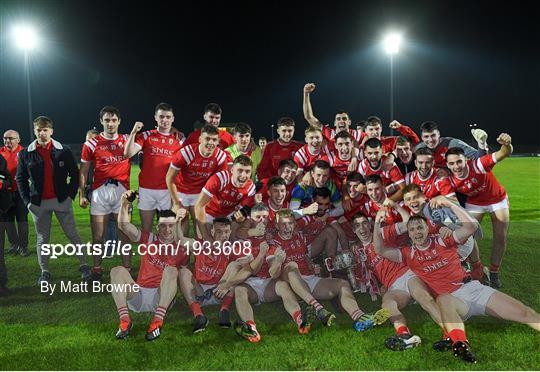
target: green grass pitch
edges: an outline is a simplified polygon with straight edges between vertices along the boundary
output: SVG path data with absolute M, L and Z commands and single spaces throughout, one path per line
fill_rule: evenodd
M 478 359 L 477 365 L 468 365 L 447 353 L 438 353 L 432 350 L 431 343 L 439 339 L 440 332 L 418 305 L 411 305 L 404 311 L 412 331 L 422 337 L 423 343 L 419 348 L 402 352 L 391 352 L 384 347 L 383 340 L 394 332 L 389 323 L 364 333 L 354 332 L 347 314 L 339 314 L 335 326 L 324 329 L 319 323 L 308 336 L 298 335 L 295 326 L 280 304 L 266 304 L 255 307 L 255 314 L 262 337 L 261 344 L 253 345 L 235 335 L 234 330 L 223 330 L 216 325 L 217 307 L 202 308 L 212 322 L 206 332 L 195 336 L 191 335 L 191 313 L 179 294 L 174 309 L 168 313 L 161 338 L 151 343 L 145 341 L 144 336 L 151 314 L 137 314 L 133 316 L 135 326 L 130 339 L 118 342 L 114 337 L 118 321 L 111 295 L 56 293 L 52 296 L 40 294 L 36 282 L 39 272 L 34 246 L 30 247 L 32 255 L 27 258 L 6 256 L 12 296 L 0 299 L 0 368 L 4 370 L 85 369 L 113 370 L 154 369 L 252 370 L 379 369 L 449 369 L 511 370 L 538 369 L 540 365 L 540 335 L 526 326 L 487 318 L 477 318 L 467 323 L 468 336 Z M 516 297 L 535 309 L 540 311 L 540 297 L 538 288 L 540 284 L 540 158 L 511 158 L 495 167 L 495 173 L 509 193 L 511 205 L 511 222 L 508 248 L 502 270 L 504 292 Z M 77 259 L 69 257 L 62 257 L 49 263 L 54 281 L 79 279 Z M 75 206 L 78 228 L 84 242 L 91 237 L 88 211 Z M 485 238 L 480 243 L 483 261 L 488 264 L 491 244 L 491 225 L 487 218 L 483 223 Z M 373 302 L 365 295 L 357 295 L 359 303 L 367 312 L 376 309 L 379 302 Z M 56 222 L 50 242 L 67 243 Z M 118 257 L 104 261 L 105 269 L 120 264 Z M 137 168 L 133 168 L 132 185 L 136 185 Z M 35 242 L 35 236 L 31 225 L 31 242 Z

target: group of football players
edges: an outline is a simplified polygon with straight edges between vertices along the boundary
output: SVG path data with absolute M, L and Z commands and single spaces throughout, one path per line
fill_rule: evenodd
M 403 350 L 420 345 L 421 339 L 409 329 L 401 310 L 415 300 L 442 330 L 442 338 L 432 345 L 438 351 L 450 351 L 469 363 L 476 360 L 465 334 L 464 321 L 473 315 L 487 315 L 524 323 L 540 332 L 540 315 L 517 300 L 497 290 L 502 284 L 499 272 L 505 251 L 509 221 L 509 202 L 506 192 L 491 171 L 494 166 L 512 153 L 511 136 L 503 132 L 496 139 L 501 148 L 491 153 L 487 146 L 487 133 L 476 128 L 471 131 L 479 146 L 475 149 L 459 139 L 441 136 L 436 123 L 427 121 L 420 126 L 420 138 L 411 128 L 395 120 L 388 125 L 399 136 L 382 136 L 383 122 L 374 115 L 353 128 L 347 111 L 336 112 L 332 126 L 322 123 L 315 115 L 310 101 L 316 85 L 309 83 L 303 89 L 303 103 L 305 144 L 292 139 L 298 128 L 293 119 L 285 116 L 276 123 L 278 138 L 261 148 L 255 144 L 249 124 L 237 123 L 230 133 L 219 127 L 222 113 L 220 106 L 211 102 L 204 108 L 204 125 L 186 136 L 173 127 L 174 109 L 163 102 L 155 107 L 156 128 L 146 129 L 137 121 L 129 134 L 118 134 L 122 116 L 116 108 L 107 106 L 99 114 L 103 132 L 89 135 L 82 149 L 79 182 L 79 206 L 90 209 L 93 244 L 104 244 L 110 219 L 118 222 L 118 240 L 147 246 L 176 246 L 175 251 L 142 254 L 137 280 L 132 277 L 130 255 L 123 257 L 122 265 L 111 269 L 110 282 L 124 289 L 112 293 L 121 320 L 115 337 L 127 338 L 133 326 L 128 310 L 154 313 L 145 338 L 152 341 L 160 336 L 165 316 L 179 290 L 193 313 L 193 333 L 203 332 L 209 322 L 201 307 L 219 304 L 218 323 L 223 328 L 231 327 L 229 310 L 234 300 L 238 319 L 233 326 L 238 334 L 251 342 L 260 342 L 252 304 L 280 301 L 302 335 L 308 333 L 316 320 L 329 327 L 336 316 L 319 302 L 331 300 L 337 311 L 348 313 L 356 331 L 364 331 L 389 319 L 396 332 L 383 343 L 391 350 Z M 487 213 L 493 224 L 493 243 L 490 266 L 481 263 L 477 242 L 482 236 L 480 222 Z M 368 292 L 372 297 L 382 296 L 381 310 L 367 314 L 358 306 L 356 293 Z M 130 159 L 138 154 L 142 160 L 137 190 L 130 190 Z M 93 267 L 90 280 L 102 281 L 102 256 L 93 256 Z M 142 226 L 133 225 L 131 215 L 135 199 Z M 238 242 L 249 250 L 230 250 L 231 244 Z M 91 194 L 86 188 L 92 170 Z M 50 275 L 41 275 L 39 281 L 50 280 Z

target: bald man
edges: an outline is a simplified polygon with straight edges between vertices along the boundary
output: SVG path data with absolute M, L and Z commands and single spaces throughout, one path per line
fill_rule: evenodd
M 4 146 L 0 148 L 0 154 L 7 160 L 7 168 L 12 177 L 11 186 L 7 189 L 13 201 L 13 205 L 6 213 L 6 231 L 11 247 L 7 252 L 11 254 L 25 256 L 29 256 L 28 247 L 28 211 L 26 206 L 20 196 L 15 179 L 18 163 L 18 154 L 23 148 L 20 144 L 20 137 L 18 132 L 14 130 L 7 130 L 3 135 Z

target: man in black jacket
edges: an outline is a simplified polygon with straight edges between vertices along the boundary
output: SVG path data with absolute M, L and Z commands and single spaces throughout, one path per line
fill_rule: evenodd
M 4 296 L 8 294 L 7 283 L 7 271 L 4 258 L 4 246 L 6 226 L 6 213 L 11 206 L 12 200 L 8 190 L 11 184 L 11 178 L 7 166 L 7 161 L 0 153 L 0 297 Z
M 34 132 L 37 139 L 19 153 L 19 162 L 17 170 L 16 180 L 21 197 L 31 213 L 36 228 L 38 262 L 42 271 L 37 283 L 43 287 L 42 282 L 51 282 L 51 276 L 48 265 L 49 255 L 42 251 L 42 245 L 48 245 L 50 236 L 52 213 L 54 212 L 65 234 L 76 247 L 82 247 L 81 240 L 76 228 L 72 205 L 72 201 L 77 193 L 79 172 L 76 161 L 69 147 L 52 139 L 53 129 L 52 120 L 44 116 L 39 116 L 34 121 Z M 83 253 L 77 255 L 80 262 L 80 270 L 83 280 L 88 280 L 91 274 Z

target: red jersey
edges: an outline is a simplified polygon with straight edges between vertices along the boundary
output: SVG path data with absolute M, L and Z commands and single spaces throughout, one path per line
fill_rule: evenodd
M 267 199 L 265 202 L 263 199 L 263 203 L 267 206 L 269 210 L 269 214 L 268 219 L 271 223 L 275 222 L 275 217 L 277 212 L 281 209 L 288 209 L 289 207 L 289 201 L 284 202 L 280 209 L 274 209 L 270 204 Z
M 366 209 L 366 204 L 369 200 L 369 197 L 365 194 L 361 194 L 360 198 L 352 200 L 353 204 L 351 210 L 344 212 L 344 217 L 348 220 L 345 222 L 339 223 L 350 241 L 354 241 L 354 240 L 358 239 L 352 228 L 351 222 L 354 216 L 358 213 L 362 213 L 367 216 L 368 216 Z
M 463 285 L 463 281 L 468 275 L 461 264 L 459 256 L 457 252 L 459 243 L 455 239 L 453 234 L 445 239 L 435 236 L 429 236 L 429 246 L 424 249 L 420 249 L 414 245 L 405 244 L 400 251 L 401 257 L 401 261 L 407 265 L 436 295 L 447 293 L 451 293 L 458 289 Z M 386 234 L 389 239 L 398 239 L 399 235 L 394 225 L 387 229 Z
M 455 195 L 452 185 L 448 177 L 439 177 L 437 174 L 437 168 L 433 168 L 429 176 L 425 180 L 421 178 L 417 170 L 407 173 L 405 177 L 405 182 L 407 185 L 411 184 L 415 184 L 419 186 L 428 200 L 436 196 L 441 195 L 451 197 Z
M 227 216 L 238 210 L 237 206 L 242 206 L 246 205 L 250 206 L 254 205 L 255 186 L 252 180 L 248 180 L 244 187 L 240 188 L 235 187 L 232 183 L 232 175 L 230 171 L 226 170 L 217 173 L 211 176 L 201 190 L 212 198 L 210 202 L 206 207 L 206 213 L 214 217 Z
M 156 129 L 145 131 L 136 136 L 135 144 L 143 153 L 143 165 L 139 177 L 139 186 L 145 188 L 162 190 L 167 188 L 165 179 L 171 160 L 181 147 L 181 143 L 177 140 L 175 136 L 171 134 L 162 134 Z
M 164 270 L 166 266 L 172 266 L 179 268 L 182 266 L 187 266 L 189 259 L 183 247 L 178 247 L 176 243 L 171 243 L 170 251 L 166 252 L 165 246 L 160 246 L 162 244 L 154 234 L 146 231 L 141 231 L 141 237 L 139 241 L 141 245 L 141 259 L 139 273 L 137 278 L 137 282 L 141 287 L 150 288 L 159 288 Z M 154 252 L 158 254 L 149 254 Z M 149 253 L 146 252 L 148 248 Z M 160 247 L 162 251 L 160 253 Z
M 82 147 L 81 162 L 94 162 L 94 172 L 92 189 L 95 190 L 102 185 L 109 179 L 117 180 L 127 189 L 129 189 L 130 171 L 130 161 L 124 154 L 125 145 L 129 136 L 125 134 L 119 134 L 113 139 L 106 139 L 101 133 L 95 137 L 85 142 Z
M 338 133 L 335 128 L 331 128 L 328 124 L 324 124 L 322 129 L 322 133 L 324 138 L 329 142 L 334 142 L 334 139 L 337 133 Z M 361 143 L 361 142 L 365 135 L 363 132 L 358 130 L 349 128 L 348 132 L 352 137 L 353 139 L 359 143 Z
M 377 204 L 377 203 L 370 199 L 364 205 L 366 216 L 370 217 L 373 219 L 375 219 L 377 213 L 382 207 Z M 393 208 L 389 208 L 387 215 L 384 221 L 384 225 L 391 225 L 402 221 L 401 215 Z
M 294 160 L 297 165 L 299 170 L 304 171 L 310 170 L 315 161 L 320 160 L 328 161 L 327 152 L 324 147 L 316 154 L 312 154 L 309 149 L 308 145 L 306 144 L 299 149 L 294 155 Z
M 44 147 L 36 143 L 36 150 L 43 160 L 43 188 L 41 196 L 43 200 L 56 198 L 56 194 L 54 188 L 54 167 L 52 157 L 52 150 L 53 144 L 50 140 L 47 145 Z
M 219 136 L 220 141 L 219 146 L 223 151 L 228 147 L 234 144 L 234 138 L 226 129 L 222 128 L 218 128 Z M 188 145 L 193 144 L 197 146 L 199 145 L 199 138 L 201 134 L 201 127 L 192 132 L 185 141 L 184 146 Z
M 367 260 L 367 264 L 369 268 L 374 274 L 379 282 L 384 286 L 388 288 L 402 275 L 409 270 L 408 266 L 403 263 L 394 262 L 382 257 L 375 252 L 372 242 L 366 245 L 363 245 L 364 250 Z M 383 229 L 383 239 L 384 237 L 384 227 Z
M 306 242 L 308 245 L 312 243 L 315 238 L 328 226 L 337 221 L 337 219 L 333 217 L 320 218 L 314 215 L 311 215 L 303 217 L 297 221 L 297 226 L 302 232 Z
M 11 151 L 4 146 L 0 148 L 0 153 L 5 159 L 7 163 L 7 169 L 11 175 L 11 186 L 6 190 L 12 192 L 17 190 L 17 185 L 15 179 L 16 174 L 18 165 L 18 153 L 24 148 L 20 145 L 16 145 L 18 146 L 12 151 Z
M 379 165 L 377 169 L 372 168 L 372 167 L 367 159 L 363 159 L 358 165 L 357 172 L 366 177 L 372 175 L 378 175 L 382 178 L 383 186 L 387 186 L 391 184 L 397 184 L 401 183 L 405 181 L 403 176 L 398 166 L 394 163 L 392 167 L 389 171 L 384 171 L 383 166 L 384 158 L 382 158 Z
M 462 179 L 454 175 L 449 176 L 455 191 L 467 195 L 467 203 L 478 205 L 489 205 L 498 203 L 505 199 L 507 195 L 505 190 L 495 177 L 491 171 L 496 163 L 495 154 L 487 154 L 475 160 L 471 160 L 467 161 L 467 166 L 468 172 L 467 176 Z
M 266 242 L 266 238 L 264 235 L 261 237 L 252 237 L 248 239 L 251 244 L 251 256 L 256 259 L 260 252 L 260 245 L 262 242 Z M 256 276 L 263 279 L 270 278 L 271 276 L 269 272 L 269 266 L 267 262 L 267 257 L 265 257 L 262 264 L 260 270 L 256 274 Z
M 290 240 L 284 240 L 276 233 L 269 242 L 270 248 L 268 253 L 268 257 L 271 257 L 278 248 L 282 249 L 285 252 L 286 256 L 283 266 L 291 262 L 296 262 L 298 266 L 301 275 L 312 275 L 313 273 L 308 258 L 308 248 L 304 238 L 301 232 L 295 231 Z
M 208 255 L 201 253 L 202 254 L 195 255 L 194 276 L 196 280 L 199 284 L 212 285 L 217 285 L 224 273 L 229 263 L 229 256 L 222 253 L 219 255 L 214 255 L 212 254 Z
M 340 190 L 343 181 L 347 177 L 349 173 L 348 168 L 351 163 L 352 157 L 347 160 L 343 160 L 339 157 L 337 149 L 327 148 L 327 155 L 328 161 L 332 169 L 332 178 Z
M 259 180 L 278 175 L 279 164 L 282 160 L 293 159 L 294 155 L 303 145 L 299 142 L 292 140 L 288 143 L 283 143 L 278 139 L 267 144 L 264 150 L 261 161 L 257 169 L 257 176 Z
M 199 194 L 211 175 L 221 171 L 227 170 L 227 156 L 224 150 L 216 148 L 210 157 L 203 157 L 200 153 L 198 144 L 191 144 L 180 149 L 173 158 L 170 166 L 179 171 L 175 181 L 176 186 L 178 191 L 185 194 Z

